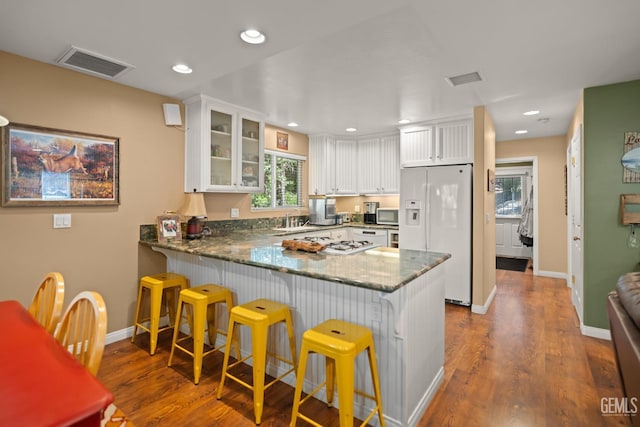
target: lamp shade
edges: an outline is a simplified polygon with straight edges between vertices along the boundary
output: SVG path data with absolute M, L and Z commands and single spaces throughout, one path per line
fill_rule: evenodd
M 181 209 L 180 212 L 183 216 L 188 217 L 207 217 L 207 212 L 204 200 L 204 197 L 202 193 L 192 192 L 194 193 L 187 193 L 186 196 L 185 203 Z
M 3 127 L 9 124 L 9 120 L 4 116 L 0 115 L 0 127 Z

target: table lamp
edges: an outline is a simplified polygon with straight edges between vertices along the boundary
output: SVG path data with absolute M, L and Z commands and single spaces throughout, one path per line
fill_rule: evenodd
M 186 238 L 189 240 L 201 238 L 203 234 L 203 226 L 199 217 L 206 217 L 207 213 L 203 194 L 195 192 L 187 193 L 185 203 L 180 211 L 183 216 L 190 217 L 187 223 L 187 227 Z

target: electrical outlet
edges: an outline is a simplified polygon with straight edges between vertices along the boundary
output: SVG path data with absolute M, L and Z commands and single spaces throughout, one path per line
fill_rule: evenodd
M 231 208 L 231 212 L 230 214 L 231 218 L 238 218 L 239 216 L 239 209 L 237 208 Z
M 355 205 L 354 207 L 354 211 L 355 213 L 359 213 L 360 211 L 360 205 Z
M 53 228 L 71 228 L 71 214 L 54 214 L 53 217 Z

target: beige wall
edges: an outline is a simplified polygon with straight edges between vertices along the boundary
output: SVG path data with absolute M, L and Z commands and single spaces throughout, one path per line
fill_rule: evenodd
M 473 215 L 473 269 L 472 274 L 473 282 L 472 305 L 480 307 L 484 306 L 496 284 L 495 261 L 495 193 L 487 191 L 487 170 L 495 170 L 495 130 L 493 122 L 485 107 L 474 107 L 474 154 Z
M 180 101 L 21 57 L 0 51 L 0 114 L 7 116 L 12 122 L 112 136 L 120 138 L 120 205 L 113 207 L 22 207 L 0 208 L 0 256 L 3 278 L 0 284 L 0 300 L 14 299 L 28 306 L 38 284 L 48 271 L 61 271 L 66 281 L 65 305 L 81 290 L 96 290 L 104 296 L 108 309 L 108 332 L 124 329 L 131 325 L 135 306 L 138 278 L 143 275 L 165 271 L 164 256 L 138 245 L 140 224 L 154 224 L 157 216 L 166 210 L 177 210 L 182 206 L 184 195 L 184 131 L 164 125 L 162 103 Z M 241 217 L 284 216 L 285 210 L 268 214 L 250 211 L 250 194 L 206 194 L 205 199 L 210 219 L 229 219 L 231 206 L 240 208 Z M 308 140 L 306 135 L 285 130 L 289 135 L 289 153 L 308 155 Z M 53 213 L 72 213 L 71 229 L 52 229 Z M 266 147 L 275 149 L 275 128 L 266 127 Z
M 364 202 L 379 202 L 379 206 L 382 208 L 398 208 L 399 204 L 399 195 L 386 195 L 382 196 L 356 196 L 336 197 L 336 212 L 348 212 L 352 214 L 356 213 L 355 210 L 355 205 L 359 206 L 360 213 L 364 213 Z
M 29 304 L 37 286 L 48 271 L 59 271 L 64 275 L 66 288 L 65 305 L 81 290 L 96 290 L 104 296 L 108 310 L 108 332 L 131 326 L 139 276 L 163 270 L 162 255 L 138 250 L 139 224 L 152 224 L 159 213 L 180 206 L 183 196 L 184 132 L 164 125 L 162 102 L 178 102 L 173 99 L 124 86 L 105 80 L 0 52 L 0 112 L 13 122 L 118 137 L 120 146 L 120 205 L 113 207 L 0 207 L 0 254 L 3 276 L 0 286 L 0 300 L 15 299 L 25 305 Z M 72 213 L 71 229 L 52 229 L 53 213 Z
M 567 218 L 565 214 L 565 189 L 566 137 L 562 135 L 553 137 L 523 139 L 508 141 L 503 141 L 496 143 L 496 159 L 518 158 L 525 157 L 537 157 L 538 161 L 538 235 L 539 240 L 538 245 L 538 269 L 543 272 L 566 273 L 567 269 Z

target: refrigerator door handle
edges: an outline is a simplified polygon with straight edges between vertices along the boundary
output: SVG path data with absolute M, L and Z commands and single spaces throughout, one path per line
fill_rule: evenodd
M 425 223 L 425 250 L 430 250 L 431 246 L 430 244 L 431 230 L 430 228 L 431 224 L 430 218 L 431 216 L 431 202 L 430 198 L 431 188 L 427 179 L 427 184 L 424 207 L 425 211 L 425 215 L 423 216 L 423 220 Z

